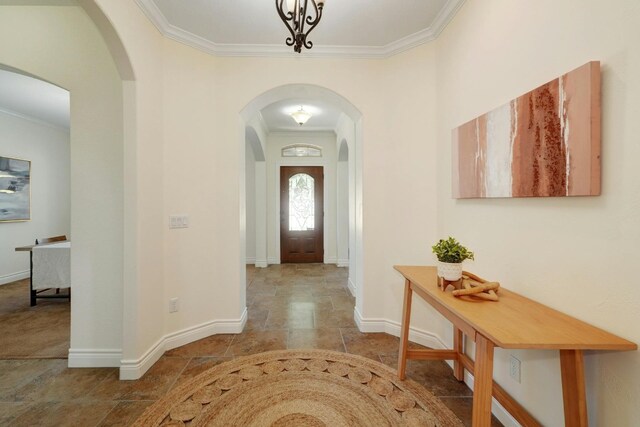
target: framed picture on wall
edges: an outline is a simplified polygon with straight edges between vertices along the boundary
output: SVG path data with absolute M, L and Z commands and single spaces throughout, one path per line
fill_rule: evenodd
M 6 157 L 0 156 L 0 222 L 21 221 L 29 221 L 31 218 L 31 203 L 30 190 L 31 168 L 31 162 L 27 160 Z

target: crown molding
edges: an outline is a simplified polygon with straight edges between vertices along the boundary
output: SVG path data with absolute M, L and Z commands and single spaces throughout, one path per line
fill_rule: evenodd
M 16 112 L 15 111 L 2 108 L 0 108 L 0 114 L 14 117 L 37 124 L 38 125 L 51 128 L 58 131 L 69 134 L 70 132 L 70 127 L 63 126 L 24 114 Z
M 298 56 L 313 58 L 385 59 L 436 39 L 462 6 L 465 0 L 448 0 L 430 27 L 383 46 L 329 46 L 315 45 L 313 50 L 306 51 Z M 168 38 L 210 54 L 217 56 L 242 57 L 292 57 L 291 48 L 283 44 L 228 44 L 216 43 L 170 24 L 162 12 L 152 0 L 135 0 L 137 4 L 162 35 Z

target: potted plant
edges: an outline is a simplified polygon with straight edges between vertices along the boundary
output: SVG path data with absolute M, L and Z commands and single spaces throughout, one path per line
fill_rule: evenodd
M 465 247 L 459 243 L 456 239 L 450 237 L 446 240 L 440 239 L 436 245 L 432 246 L 432 250 L 436 255 L 438 259 L 438 276 L 450 281 L 454 281 L 459 280 L 462 276 L 462 262 L 468 259 L 474 259 L 474 253 L 470 251 Z

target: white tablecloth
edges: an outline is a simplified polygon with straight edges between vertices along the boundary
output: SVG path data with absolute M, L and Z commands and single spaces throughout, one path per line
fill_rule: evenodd
M 70 271 L 70 250 L 71 242 L 61 242 L 63 243 L 50 244 L 33 247 L 33 271 L 32 286 L 34 290 L 38 289 L 55 288 L 71 288 Z

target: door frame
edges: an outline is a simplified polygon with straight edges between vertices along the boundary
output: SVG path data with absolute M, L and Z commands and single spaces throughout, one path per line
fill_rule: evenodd
M 276 248 L 277 264 L 281 264 L 281 232 L 280 209 L 280 187 L 281 183 L 280 176 L 280 168 L 283 166 L 299 166 L 303 167 L 310 166 L 314 166 L 323 167 L 323 174 L 328 166 L 328 161 L 315 158 L 305 158 L 307 159 L 294 158 L 290 159 L 280 159 L 275 162 L 275 210 L 274 221 L 276 241 Z M 324 252 L 322 264 L 326 263 L 327 231 L 327 221 L 328 215 L 326 215 L 327 209 L 327 180 L 323 179 L 323 212 L 326 212 L 323 216 L 323 244 Z
M 285 262 L 282 258 L 287 258 L 287 263 L 324 263 L 325 258 L 324 245 L 325 230 L 324 223 L 325 210 L 324 203 L 324 176 L 326 169 L 324 166 L 309 166 L 305 165 L 287 166 L 280 166 L 280 186 L 279 190 L 281 206 L 280 205 L 281 229 L 280 241 L 282 250 L 282 241 L 292 237 L 298 233 L 308 236 L 311 233 L 314 244 L 313 258 L 306 253 L 287 254 L 288 250 L 281 251 L 280 258 L 281 263 Z M 291 205 L 283 202 L 283 198 L 291 202 L 290 183 L 290 179 L 298 174 L 305 174 L 312 177 L 315 181 L 313 185 L 314 213 L 316 219 L 320 217 L 324 220 L 320 222 L 314 219 L 314 227 L 311 232 L 307 231 L 303 231 L 293 232 L 286 229 L 290 225 Z M 307 248 L 306 244 L 299 243 L 298 249 Z M 287 182 L 283 182 L 283 174 L 288 177 Z M 287 208 L 287 215 L 282 215 L 282 211 Z M 285 229 L 281 226 L 284 219 Z M 293 258 L 299 259 L 293 262 Z M 305 258 L 305 261 L 299 258 Z M 306 260 L 309 258 L 314 260 Z

